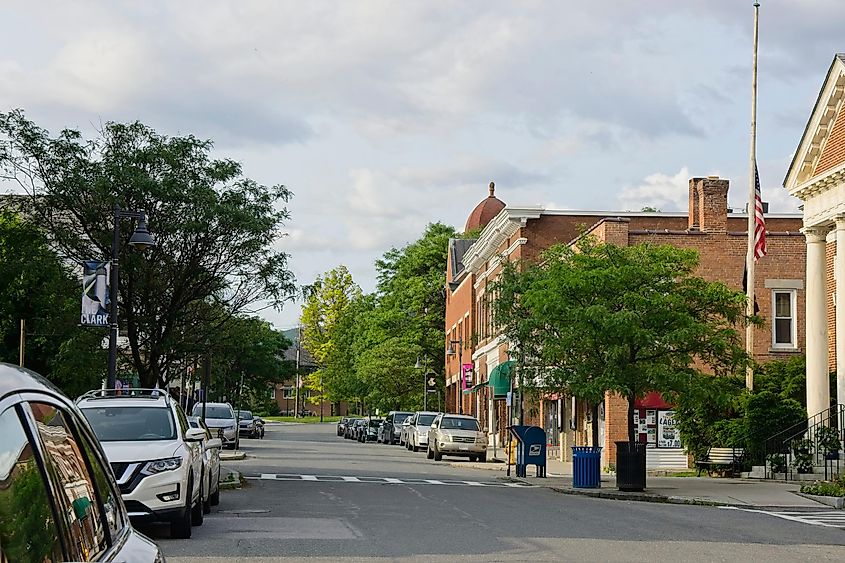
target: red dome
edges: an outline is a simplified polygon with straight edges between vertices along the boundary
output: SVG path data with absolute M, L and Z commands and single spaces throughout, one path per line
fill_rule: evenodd
M 489 183 L 489 196 L 480 202 L 473 210 L 470 214 L 466 223 L 464 232 L 480 229 L 487 225 L 501 210 L 505 208 L 505 203 L 498 199 L 494 194 L 495 186 L 493 182 Z

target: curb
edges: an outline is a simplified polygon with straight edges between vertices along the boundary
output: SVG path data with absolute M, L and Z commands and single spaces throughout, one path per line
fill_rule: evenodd
M 679 497 L 666 496 L 643 492 L 644 493 L 631 493 L 619 491 L 610 491 L 598 489 L 582 489 L 551 487 L 547 488 L 559 493 L 580 496 L 585 496 L 615 500 L 620 500 L 668 504 L 676 504 L 706 506 L 731 506 L 749 508 L 757 508 L 750 505 L 737 505 L 702 499 Z
M 809 499 L 821 504 L 829 506 L 836 509 L 841 509 L 845 508 L 845 498 L 841 497 L 814 495 L 811 494 L 798 492 L 797 491 L 793 494 Z
M 220 454 L 220 462 L 231 461 L 237 461 L 242 460 L 246 458 L 246 452 L 239 452 L 241 453 L 224 454 Z

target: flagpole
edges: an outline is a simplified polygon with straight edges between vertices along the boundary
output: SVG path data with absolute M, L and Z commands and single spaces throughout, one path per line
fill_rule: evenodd
M 757 106 L 758 35 L 759 2 L 754 1 L 754 10 L 753 51 L 752 78 L 752 95 L 749 167 L 749 196 L 747 210 L 748 217 L 746 267 L 747 274 L 746 295 L 746 313 L 749 317 L 754 315 L 755 289 L 755 258 L 754 254 L 755 236 L 756 197 L 755 190 Z M 750 358 L 754 356 L 754 325 L 749 322 L 746 327 L 746 351 Z M 749 364 L 746 369 L 746 388 L 753 391 L 754 379 L 753 367 Z

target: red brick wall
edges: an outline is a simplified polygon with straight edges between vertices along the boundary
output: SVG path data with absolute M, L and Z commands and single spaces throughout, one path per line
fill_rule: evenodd
M 814 171 L 813 176 L 819 175 L 845 162 L 845 118 L 840 111 L 836 118 L 829 136 L 825 143 L 821 155 Z

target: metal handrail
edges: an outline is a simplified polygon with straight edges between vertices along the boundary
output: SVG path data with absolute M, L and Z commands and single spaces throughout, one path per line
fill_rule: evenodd
M 764 465 L 766 478 L 774 477 L 775 469 L 770 459 L 771 455 L 782 455 L 786 466 L 784 473 L 786 480 L 793 478 L 794 458 L 798 455 L 810 455 L 814 466 L 818 465 L 820 460 L 825 466 L 825 472 L 827 477 L 828 454 L 832 452 L 826 448 L 820 447 L 818 436 L 819 430 L 823 427 L 835 428 L 840 442 L 840 447 L 837 451 L 841 451 L 841 447 L 845 428 L 845 405 L 837 404 L 789 428 L 774 435 L 765 441 L 765 454 Z M 801 447 L 800 442 L 804 440 L 810 441 L 805 447 Z M 836 457 L 838 474 L 838 456 Z M 802 448 L 807 451 L 801 452 Z

